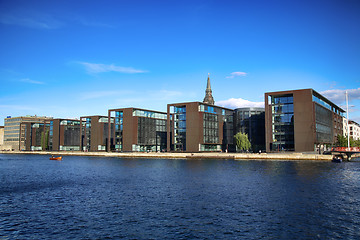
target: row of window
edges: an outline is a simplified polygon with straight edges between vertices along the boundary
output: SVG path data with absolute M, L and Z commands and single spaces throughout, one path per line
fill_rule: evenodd
M 293 95 L 291 94 L 292 95 L 278 96 L 273 96 L 271 97 L 271 101 L 272 105 L 283 104 L 292 104 L 293 102 Z
M 344 113 L 340 111 L 339 110 L 339 109 L 333 107 L 329 104 L 323 100 L 319 98 L 318 97 L 313 95 L 313 101 L 323 106 L 333 112 L 339 115 L 344 116 Z
M 64 125 L 75 126 L 80 125 L 80 121 L 66 120 L 62 120 L 61 122 L 60 120 L 60 125 Z
M 294 109 L 293 104 L 285 104 L 281 105 L 273 105 L 272 107 L 272 111 L 273 115 L 275 113 L 293 113 L 294 111 Z
M 141 117 L 154 118 L 158 119 L 162 119 L 166 120 L 167 118 L 167 114 L 163 113 L 154 112 L 142 110 L 133 110 L 133 116 Z

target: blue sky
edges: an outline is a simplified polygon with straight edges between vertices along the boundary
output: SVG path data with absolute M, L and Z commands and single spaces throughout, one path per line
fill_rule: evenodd
M 356 0 L 269 1 L 229 1 L 225 0 L 217 1 L 155 1 L 36 1 L 0 0 L 0 126 L 6 116 L 39 115 L 60 118 L 77 118 L 88 115 L 106 115 L 109 108 L 136 107 L 166 111 L 166 104 L 187 101 L 202 101 L 205 93 L 207 74 L 210 73 L 213 95 L 217 104 L 229 107 L 263 106 L 265 92 L 295 89 L 312 88 L 326 96 L 339 105 L 344 106 L 345 90 L 349 90 L 350 104 L 350 118 L 360 122 L 360 2 Z

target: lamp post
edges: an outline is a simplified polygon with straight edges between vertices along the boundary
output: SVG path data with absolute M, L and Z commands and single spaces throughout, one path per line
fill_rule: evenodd
M 347 133 L 348 147 L 348 151 L 350 147 L 350 141 L 349 126 L 349 116 L 348 101 L 348 93 L 346 90 L 345 94 L 346 92 L 346 98 L 347 114 Z

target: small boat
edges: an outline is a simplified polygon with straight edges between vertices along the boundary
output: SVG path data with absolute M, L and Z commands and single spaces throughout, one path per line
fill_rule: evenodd
M 342 158 L 338 156 L 334 156 L 332 160 L 332 162 L 341 163 L 342 162 Z
M 62 160 L 62 156 L 58 156 L 56 157 L 52 156 L 48 159 L 52 160 L 56 160 L 61 161 Z

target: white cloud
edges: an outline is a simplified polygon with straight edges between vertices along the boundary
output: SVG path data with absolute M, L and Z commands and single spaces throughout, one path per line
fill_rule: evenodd
M 232 78 L 240 76 L 245 76 L 248 74 L 244 72 L 232 72 L 229 77 L 228 75 L 226 78 Z
M 79 64 L 83 65 L 88 73 L 94 73 L 111 72 L 130 73 L 130 74 L 137 73 L 143 73 L 148 71 L 143 70 L 135 69 L 131 67 L 127 67 L 117 66 L 113 64 L 108 65 L 104 64 L 91 63 L 85 62 L 79 62 Z
M 26 79 L 20 79 L 21 83 L 22 82 L 33 84 L 46 84 L 44 82 L 32 80 L 28 78 L 24 78 Z
M 5 15 L 1 15 L 0 18 L 0 23 L 7 25 L 15 25 L 25 27 L 41 29 L 53 29 L 58 28 L 61 24 L 60 22 L 56 20 L 49 16 L 41 16 L 33 17 L 25 16 Z
M 321 92 L 320 93 L 333 102 L 337 104 L 341 104 L 341 103 L 345 102 L 345 93 L 347 90 L 348 94 L 349 101 L 354 100 L 360 100 L 360 88 L 356 89 L 347 89 L 349 90 L 338 89 L 328 90 Z
M 216 105 L 221 106 L 232 109 L 234 108 L 253 107 L 259 107 L 264 108 L 264 102 L 254 102 L 240 98 L 231 98 L 229 99 L 216 102 Z

